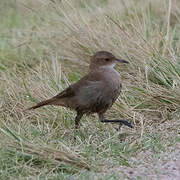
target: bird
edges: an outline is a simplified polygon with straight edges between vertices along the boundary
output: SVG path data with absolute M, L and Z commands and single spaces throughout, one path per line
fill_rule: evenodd
M 117 63 L 129 63 L 128 61 L 121 59 L 116 58 L 113 54 L 107 51 L 99 51 L 92 55 L 90 59 L 89 70 L 88 74 L 83 77 L 78 81 L 68 87 L 64 90 L 58 94 L 51 98 L 38 103 L 35 105 L 25 110 L 31 110 L 36 109 L 43 106 L 49 105 L 62 106 L 76 111 L 75 124 L 75 129 L 78 129 L 80 120 L 84 115 L 88 115 L 90 114 L 97 113 L 100 121 L 103 123 L 119 123 L 119 130 L 123 124 L 128 127 L 132 128 L 134 127 L 127 120 L 117 119 L 112 120 L 106 119 L 104 115 L 108 109 L 110 109 L 113 104 L 119 96 L 122 88 L 121 78 L 120 75 L 114 68 Z

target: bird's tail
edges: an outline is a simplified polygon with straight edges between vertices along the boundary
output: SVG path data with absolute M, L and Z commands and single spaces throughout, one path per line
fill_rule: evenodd
M 26 110 L 30 110 L 38 108 L 42 106 L 49 105 L 53 105 L 56 100 L 55 98 L 51 98 L 51 99 L 46 100 L 39 103 L 34 106 L 31 107 L 25 110 L 26 112 Z

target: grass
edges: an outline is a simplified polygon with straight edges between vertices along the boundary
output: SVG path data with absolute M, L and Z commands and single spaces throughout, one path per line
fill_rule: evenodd
M 61 1 L 55 0 L 39 1 L 31 0 L 27 2 L 22 0 L 8 0 L 2 2 L 0 6 L 1 21 L 0 32 L 0 138 L 0 179 L 7 179 L 99 179 L 151 179 L 155 178 L 162 179 L 179 179 L 180 175 L 178 171 L 180 158 L 179 154 L 180 138 L 180 56 L 180 24 L 180 5 L 179 1 L 143 0 L 130 1 L 130 0 L 112 1 L 100 0 L 86 1 L 79 0 Z M 115 68 L 121 73 L 123 81 L 123 89 L 120 97 L 106 115 L 111 118 L 124 118 L 134 123 L 135 129 L 129 129 L 125 127 L 119 132 L 115 131 L 116 125 L 98 123 L 96 114 L 82 119 L 80 131 L 76 135 L 76 142 L 74 138 L 74 123 L 75 113 L 62 107 L 46 107 L 30 112 L 23 112 L 23 110 L 42 100 L 53 96 L 87 73 L 90 55 L 99 50 L 108 50 L 117 56 L 128 60 L 131 64 Z

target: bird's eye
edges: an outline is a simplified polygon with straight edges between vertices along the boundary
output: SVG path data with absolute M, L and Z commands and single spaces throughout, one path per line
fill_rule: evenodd
M 107 58 L 105 58 L 105 61 L 109 61 L 109 59 Z

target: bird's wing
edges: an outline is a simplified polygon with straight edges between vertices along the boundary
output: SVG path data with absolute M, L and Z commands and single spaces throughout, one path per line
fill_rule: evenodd
M 78 102 L 79 104 L 84 106 L 88 105 L 92 105 L 97 103 L 101 103 L 97 101 L 101 101 L 105 98 L 103 98 L 104 94 L 104 85 L 102 81 L 88 81 L 86 85 L 82 86 L 79 90 L 78 95 L 77 93 L 78 97 Z
M 65 98 L 76 96 L 78 96 L 82 94 L 82 96 L 90 96 L 94 94 L 96 90 L 98 92 L 100 89 L 102 92 L 103 87 L 101 86 L 103 86 L 101 74 L 97 72 L 98 73 L 90 73 L 85 76 L 75 83 L 71 85 L 67 88 L 52 98 L 58 98 L 56 99 Z
M 72 87 L 73 86 L 70 86 L 64 90 L 52 98 L 57 98 L 58 99 L 62 98 L 71 97 L 75 96 L 75 92 Z

